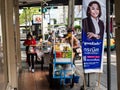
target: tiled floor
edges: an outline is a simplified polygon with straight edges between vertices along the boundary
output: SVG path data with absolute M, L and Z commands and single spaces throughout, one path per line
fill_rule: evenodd
M 28 71 L 28 69 L 23 69 L 23 70 L 19 78 L 19 90 L 80 90 L 80 84 L 75 84 L 73 88 L 69 88 L 71 87 L 68 85 L 60 87 L 56 86 L 55 86 L 52 88 L 49 87 L 49 83 L 48 76 L 49 75 L 48 70 L 45 70 L 45 68 L 42 72 L 40 69 L 36 69 L 34 73 Z
M 80 85 L 80 83 L 76 84 L 75 84 L 73 88 L 70 88 L 70 85 L 66 85 L 62 87 L 60 87 L 62 86 L 58 87 L 59 85 L 56 83 L 52 84 L 54 85 L 53 88 L 50 88 L 49 85 L 51 82 L 49 82 L 49 74 L 48 70 L 49 72 L 48 67 L 49 60 L 50 58 L 46 55 L 44 56 L 46 57 L 45 60 L 44 68 L 42 71 L 41 68 L 39 64 L 37 65 L 35 65 L 35 72 L 33 73 L 28 71 L 28 67 L 25 61 L 25 56 L 21 58 L 24 59 L 22 64 L 23 68 L 21 73 L 19 77 L 19 90 L 80 90 L 81 83 Z M 25 55 L 24 52 L 23 55 Z
M 24 51 L 22 51 L 21 55 L 22 53 L 22 72 L 20 73 L 19 80 L 19 90 L 51 90 L 49 87 L 48 76 L 49 72 L 48 74 L 48 69 L 44 68 L 44 69 L 42 72 L 40 64 L 36 65 L 35 66 L 35 72 L 33 73 L 28 71 L 28 66 L 25 60 L 26 60 L 26 55 Z
M 29 73 L 27 69 L 23 69 L 23 70 L 20 76 L 19 81 L 19 90 L 52 90 L 50 89 L 49 88 L 49 83 L 47 78 L 48 76 L 48 71 L 44 70 L 44 71 L 39 70 L 41 69 L 36 69 L 34 73 L 30 72 Z

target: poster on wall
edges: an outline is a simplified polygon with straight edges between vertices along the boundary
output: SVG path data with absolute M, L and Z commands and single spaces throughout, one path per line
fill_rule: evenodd
M 106 0 L 83 0 L 82 13 L 83 11 L 82 16 L 82 52 L 83 66 L 85 73 L 99 73 L 103 72 L 103 60 L 104 44 L 104 38 L 106 27 Z
M 42 22 L 42 15 L 38 14 L 34 14 L 33 17 L 33 24 L 41 24 Z

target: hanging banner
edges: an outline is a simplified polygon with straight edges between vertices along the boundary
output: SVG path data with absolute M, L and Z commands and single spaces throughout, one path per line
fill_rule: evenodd
M 82 15 L 82 53 L 83 65 L 85 73 L 92 73 L 96 72 L 97 73 L 101 73 L 103 70 L 103 59 L 104 43 L 105 26 L 106 24 L 106 0 L 83 0 L 82 9 L 83 14 Z

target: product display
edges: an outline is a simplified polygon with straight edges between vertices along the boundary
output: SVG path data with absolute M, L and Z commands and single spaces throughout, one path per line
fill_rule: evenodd
M 51 73 L 53 77 L 51 78 L 55 80 L 58 79 L 59 79 L 60 83 L 61 86 L 61 84 L 63 85 L 67 84 L 68 82 L 71 87 L 72 87 L 74 82 L 73 81 L 74 75 L 73 60 L 73 53 L 72 46 L 68 43 L 67 42 L 61 43 L 57 41 L 56 43 L 54 40 L 53 49 L 53 60 L 52 65 L 53 71 Z

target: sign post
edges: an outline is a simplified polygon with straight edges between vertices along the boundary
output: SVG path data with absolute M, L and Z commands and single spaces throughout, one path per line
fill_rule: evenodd
M 106 5 L 106 10 L 107 14 L 106 12 L 107 19 L 106 17 L 107 21 L 105 22 L 107 23 L 106 27 L 107 39 L 107 88 L 108 86 L 107 90 L 111 90 L 111 61 L 110 54 L 111 56 L 110 51 L 110 0 L 107 0 Z
M 88 87 L 94 86 L 95 84 L 95 80 L 96 82 L 95 78 L 97 73 L 99 73 L 99 74 L 103 72 L 103 61 L 104 45 L 104 38 L 106 27 L 105 28 L 106 24 L 106 0 L 83 0 L 83 4 L 82 5 L 83 7 L 82 12 L 83 10 L 82 25 L 82 55 L 83 63 L 83 67 L 87 82 L 86 82 Z M 94 85 L 91 84 L 94 83 Z

